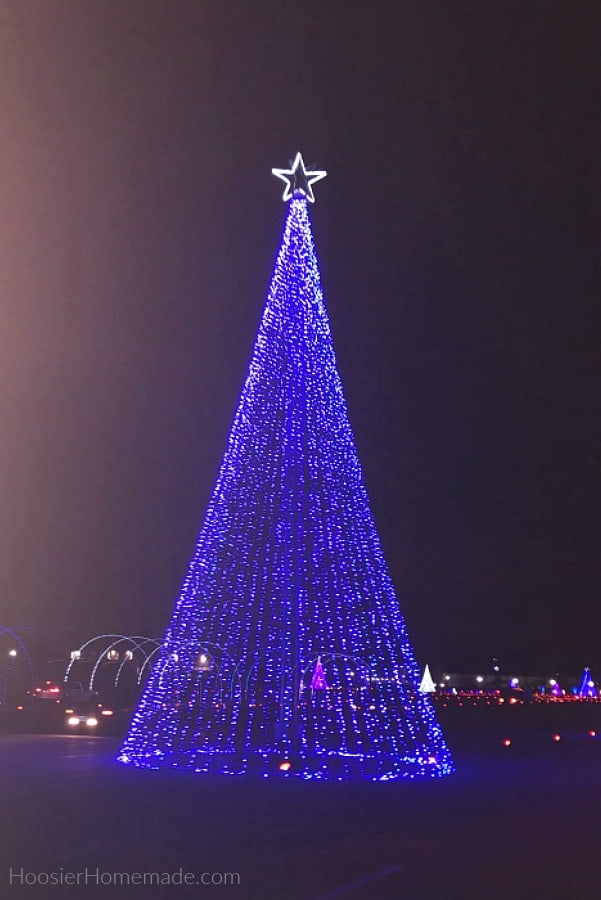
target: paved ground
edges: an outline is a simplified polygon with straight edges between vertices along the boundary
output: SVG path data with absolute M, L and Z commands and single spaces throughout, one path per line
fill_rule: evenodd
M 327 784 L 194 776 L 185 773 L 137 771 L 112 763 L 117 744 L 113 739 L 80 736 L 8 735 L 0 736 L 0 898 L 149 898 L 199 897 L 274 900 L 329 900 L 336 898 L 387 900 L 577 900 L 601 898 L 601 740 L 576 734 L 526 750 L 493 748 L 457 754 L 458 774 L 445 779 L 417 784 Z M 240 886 L 96 886 L 96 872 L 176 872 L 181 868 L 190 873 L 240 873 Z M 19 884 L 21 866 L 26 873 L 89 871 L 88 885 L 26 886 Z

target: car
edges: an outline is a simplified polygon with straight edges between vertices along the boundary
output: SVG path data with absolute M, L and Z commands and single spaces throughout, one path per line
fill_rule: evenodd
M 77 732 L 94 733 L 106 718 L 112 715 L 113 711 L 104 707 L 98 700 L 98 695 L 75 702 L 65 703 L 64 710 L 64 721 L 65 727 L 68 732 Z

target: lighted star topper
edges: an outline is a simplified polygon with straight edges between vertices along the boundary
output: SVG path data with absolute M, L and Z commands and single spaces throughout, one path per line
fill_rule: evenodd
M 306 171 L 301 152 L 297 152 L 296 156 L 292 165 L 291 169 L 286 169 L 272 168 L 272 174 L 286 183 L 286 187 L 282 198 L 285 202 L 292 197 L 299 194 L 306 196 L 310 202 L 315 202 L 315 200 L 312 188 L 312 184 L 324 178 L 328 173 L 322 170 Z

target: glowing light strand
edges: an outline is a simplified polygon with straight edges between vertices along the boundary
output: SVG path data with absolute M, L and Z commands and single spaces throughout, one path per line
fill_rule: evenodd
M 293 194 L 257 339 L 220 470 L 192 560 L 162 646 L 120 752 L 120 762 L 152 768 L 165 765 L 232 774 L 256 771 L 268 775 L 312 779 L 362 777 L 378 780 L 440 776 L 453 771 L 452 761 L 428 697 L 419 691 L 420 677 L 383 555 L 367 497 L 337 367 L 321 287 L 307 204 L 309 196 Z M 305 674 L 322 657 L 326 689 L 313 692 Z M 210 651 L 211 666 L 194 666 L 201 653 Z

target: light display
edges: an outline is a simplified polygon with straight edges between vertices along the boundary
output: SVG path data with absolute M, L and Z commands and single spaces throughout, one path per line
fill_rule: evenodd
M 306 171 L 303 159 L 301 153 L 297 153 L 294 161 L 289 169 L 272 168 L 272 174 L 284 182 L 286 186 L 283 196 L 284 202 L 295 196 L 305 196 L 309 202 L 314 202 L 314 196 L 312 188 L 312 184 L 326 177 L 327 173 L 323 170 Z
M 595 684 L 591 676 L 590 669 L 589 667 L 585 667 L 578 692 L 581 697 L 587 697 L 591 698 L 597 696 L 597 692 Z
M 420 692 L 425 693 L 432 693 L 436 691 L 436 686 L 432 678 L 428 664 L 426 664 L 420 684 L 419 688 Z
M 557 680 L 551 678 L 550 682 L 551 688 L 551 693 L 553 697 L 558 698 L 563 696 L 563 692 Z
M 299 153 L 291 170 L 275 170 L 278 177 L 295 175 L 286 193 L 290 198 L 282 238 L 250 363 L 220 469 L 192 559 L 163 642 L 118 758 L 122 763 L 154 768 L 161 766 L 187 767 L 196 772 L 246 773 L 314 779 L 366 778 L 376 780 L 441 776 L 453 771 L 452 760 L 428 697 L 419 691 L 420 678 L 371 512 L 349 420 L 323 298 L 308 210 L 310 184 L 326 173 L 306 172 Z M 295 177 L 301 166 L 305 188 Z
M 311 687 L 312 691 L 321 690 L 329 690 L 320 656 L 318 657 L 311 681 Z

